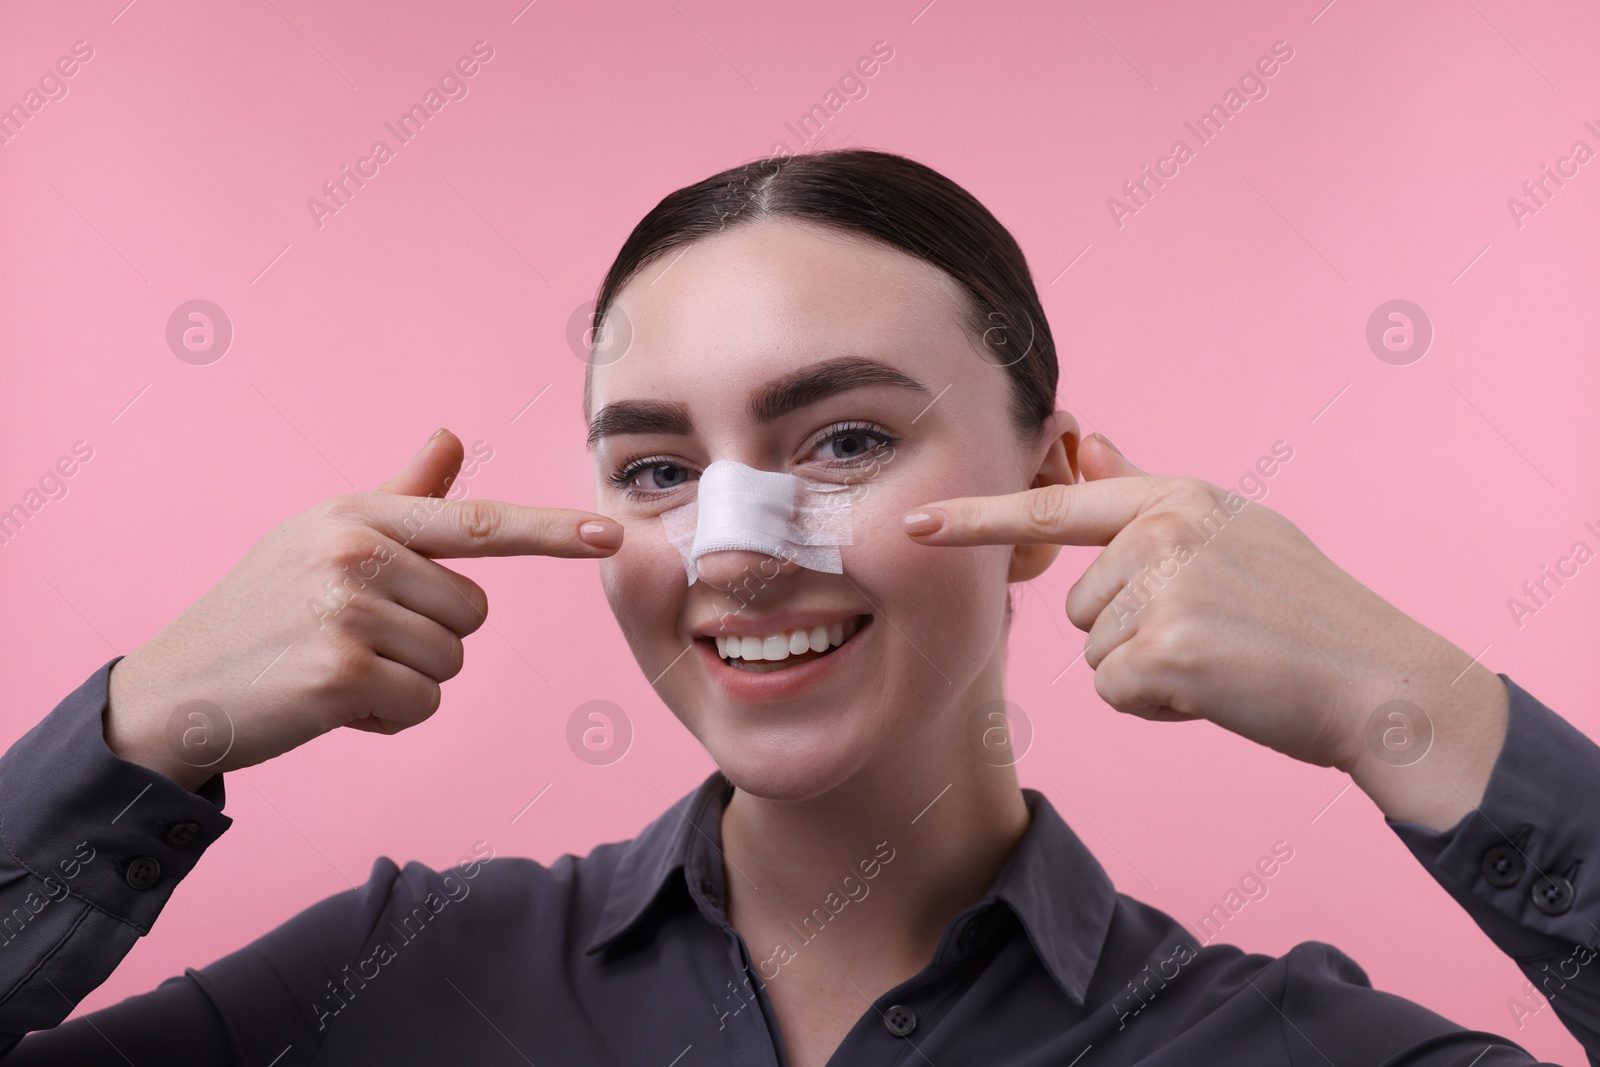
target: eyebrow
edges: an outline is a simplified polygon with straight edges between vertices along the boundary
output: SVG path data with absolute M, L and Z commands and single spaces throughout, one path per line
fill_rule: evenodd
M 747 401 L 747 414 L 759 424 L 769 424 L 838 393 L 871 385 L 889 385 L 931 395 L 930 390 L 921 382 L 884 363 L 866 357 L 844 356 L 815 364 L 765 384 Z M 586 445 L 590 451 L 606 436 L 628 434 L 692 435 L 696 430 L 686 408 L 677 402 L 628 400 L 609 404 L 600 411 L 590 424 Z

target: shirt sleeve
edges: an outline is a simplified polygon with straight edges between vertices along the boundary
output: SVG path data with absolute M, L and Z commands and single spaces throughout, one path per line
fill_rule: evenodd
M 215 775 L 194 793 L 158 772 L 114 755 L 104 740 L 102 716 L 106 706 L 110 671 L 121 656 L 105 664 L 0 756 L 0 1054 L 7 1064 L 26 1060 L 8 1055 L 28 1032 L 56 1028 L 117 966 L 139 937 L 148 933 L 177 884 L 233 821 L 221 812 L 225 799 L 222 775 Z M 188 1026 L 183 1062 L 212 1063 L 226 1060 L 190 1058 L 195 1038 L 217 1031 L 198 1000 L 179 1003 L 170 990 L 156 999 L 172 1006 L 170 1020 Z
M 221 774 L 192 793 L 162 774 L 115 756 L 104 742 L 102 721 L 113 658 L 0 758 L 0 1031 L 0 1058 L 7 1067 L 120 1067 L 132 1063 L 181 1063 L 189 1067 L 237 1067 L 248 1063 L 293 1067 L 312 1063 L 350 987 L 352 966 L 393 907 L 421 906 L 441 881 L 439 873 L 414 862 L 403 871 L 388 856 L 375 859 L 367 883 L 320 900 L 254 941 L 200 969 L 188 968 L 151 990 L 86 1015 L 74 1011 L 79 1001 L 108 977 L 140 936 L 147 933 L 177 883 L 233 821 L 221 813 L 224 798 Z
M 1442 833 L 1413 822 L 1385 820 L 1401 840 L 1497 946 L 1517 963 L 1531 984 L 1522 997 L 1529 1016 L 1549 1007 L 1581 1044 L 1592 1064 L 1600 1061 L 1600 882 L 1600 746 L 1501 673 L 1509 694 L 1507 733 L 1480 805 Z
M 306 1067 L 314 1061 L 346 996 L 352 997 L 363 982 L 351 967 L 362 960 L 357 948 L 371 940 L 392 909 L 418 899 L 438 876 L 422 864 L 410 864 L 403 873 L 390 857 L 379 856 L 365 884 L 322 899 L 241 948 L 201 968 L 189 968 L 154 989 L 24 1039 L 12 1055 L 3 1057 L 4 1067 L 124 1067 L 131 1063 L 181 1063 L 189 1067 L 240 1067 L 247 1064 L 280 1067 Z

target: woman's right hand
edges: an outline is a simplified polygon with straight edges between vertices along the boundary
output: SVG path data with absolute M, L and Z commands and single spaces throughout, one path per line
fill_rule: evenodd
M 486 621 L 487 596 L 479 585 L 433 559 L 531 554 L 600 559 L 620 547 L 623 529 L 616 521 L 590 512 L 527 507 L 498 501 L 445 499 L 464 459 L 461 441 L 443 429 L 426 443 L 401 473 L 373 493 L 340 495 L 325 501 L 271 530 L 224 579 L 155 636 L 113 666 L 103 727 L 107 744 L 119 757 L 151 767 L 193 791 L 213 775 L 267 761 L 341 725 L 392 734 L 427 719 L 440 706 L 440 683 L 461 672 L 464 638 Z M 594 521 L 608 531 L 588 543 L 578 528 Z

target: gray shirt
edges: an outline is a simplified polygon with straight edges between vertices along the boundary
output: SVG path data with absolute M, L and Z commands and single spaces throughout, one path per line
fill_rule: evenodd
M 118 1004 L 62 1022 L 153 924 L 175 886 L 230 824 L 220 775 L 195 792 L 110 752 L 101 731 L 112 659 L 0 758 L 0 1042 L 10 1064 L 374 1065 L 381 1064 L 783 1064 L 766 985 L 846 907 L 870 908 L 873 880 L 893 869 L 893 842 L 885 842 L 778 946 L 747 946 L 727 922 L 719 819 L 732 785 L 715 772 L 631 839 L 549 863 L 496 854 L 484 843 L 446 870 L 377 857 L 365 885 L 324 899 L 236 951 Z M 868 1002 L 831 1061 L 838 1064 L 1031 1065 L 1446 1065 L 1488 1067 L 1535 1062 L 1510 1039 L 1463 1028 L 1409 1000 L 1372 989 L 1361 967 L 1330 944 L 1304 941 L 1277 959 L 1220 943 L 1231 902 L 1191 927 L 1115 890 L 1101 866 L 1040 792 L 1023 789 L 1032 822 L 986 895 L 953 919 L 923 971 Z M 1390 828 L 1548 999 L 1555 1013 L 1600 1064 L 1600 967 L 1589 966 L 1600 938 L 1600 747 L 1504 676 L 1511 697 L 1508 733 L 1481 806 L 1445 833 L 1394 821 Z

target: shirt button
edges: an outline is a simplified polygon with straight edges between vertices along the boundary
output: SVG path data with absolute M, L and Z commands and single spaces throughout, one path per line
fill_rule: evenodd
M 130 861 L 126 873 L 126 881 L 135 890 L 145 890 L 154 886 L 159 881 L 160 867 L 158 861 L 151 857 L 141 856 Z
M 1484 878 L 1490 885 L 1501 888 L 1512 886 L 1520 881 L 1525 871 L 1525 860 L 1516 848 L 1508 844 L 1500 844 L 1489 849 L 1484 853 L 1481 867 Z
M 894 1005 L 886 1010 L 884 1019 L 887 1030 L 896 1037 L 907 1037 L 914 1031 L 916 1024 L 916 1016 L 910 1007 L 903 1005 Z
M 177 848 L 187 847 L 199 838 L 199 823 L 191 821 L 182 821 L 172 825 L 165 834 L 165 840 L 168 845 Z
M 1575 895 L 1572 883 L 1561 875 L 1543 877 L 1536 881 L 1532 888 L 1532 897 L 1534 905 L 1544 914 L 1554 916 L 1563 914 L 1571 909 Z

